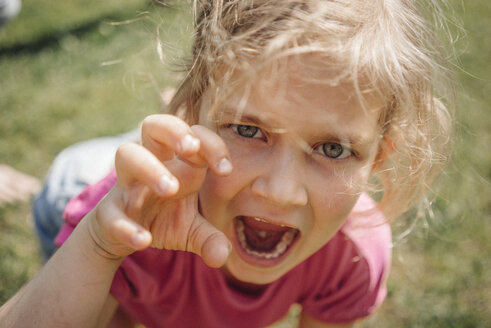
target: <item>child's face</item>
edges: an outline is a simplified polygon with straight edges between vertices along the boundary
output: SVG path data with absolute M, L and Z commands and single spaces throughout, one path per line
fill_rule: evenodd
M 232 174 L 226 178 L 209 173 L 199 194 L 201 213 L 229 238 L 234 246 L 224 270 L 240 281 L 256 284 L 269 283 L 277 279 L 325 245 L 339 229 L 352 209 L 371 172 L 379 148 L 380 130 L 378 125 L 379 105 L 374 101 L 368 101 L 372 110 L 364 111 L 350 86 L 329 87 L 299 80 L 289 76 L 277 83 L 268 82 L 254 85 L 245 101 L 240 92 L 228 99 L 220 109 L 218 131 L 228 147 L 234 168 Z M 207 118 L 208 105 L 202 105 L 200 123 L 216 129 L 215 117 Z

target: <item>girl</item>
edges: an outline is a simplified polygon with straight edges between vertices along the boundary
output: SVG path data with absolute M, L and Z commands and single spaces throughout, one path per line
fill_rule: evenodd
M 331 1 L 321 0 L 213 0 L 200 2 L 192 61 L 187 75 L 169 106 L 174 115 L 153 115 L 142 121 L 141 143 L 126 143 L 116 152 L 115 171 L 71 201 L 65 211 L 66 224 L 56 239 L 62 246 L 34 279 L 2 308 L 0 319 L 12 325 L 46 327 L 61 325 L 80 327 L 141 324 L 151 327 L 265 327 L 283 318 L 293 303 L 301 304 L 300 326 L 310 327 L 348 326 L 374 312 L 384 299 L 390 260 L 390 231 L 388 223 L 420 199 L 443 162 L 449 133 L 449 114 L 435 93 L 439 67 L 434 57 L 437 51 L 429 29 L 414 1 L 384 0 Z

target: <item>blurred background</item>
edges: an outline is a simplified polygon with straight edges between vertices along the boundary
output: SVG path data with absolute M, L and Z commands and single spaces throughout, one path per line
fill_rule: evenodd
M 188 1 L 173 1 L 171 6 L 164 1 L 136 0 L 76 0 L 66 1 L 44 0 L 23 0 L 20 14 L 0 31 L 0 162 L 42 180 L 55 156 L 63 149 L 74 143 L 96 137 L 118 134 L 135 128 L 146 115 L 160 111 L 163 90 L 176 85 L 181 78 L 182 58 L 189 54 L 192 34 L 191 9 L 183 4 Z M 455 70 L 457 79 L 455 148 L 452 160 L 438 184 L 432 212 L 426 219 L 415 222 L 411 233 L 403 238 L 403 233 L 413 222 L 394 222 L 393 268 L 389 281 L 389 296 L 378 313 L 364 323 L 362 327 L 491 327 L 491 148 L 491 122 L 490 118 L 491 92 L 491 2 L 476 0 L 451 0 L 447 11 L 463 28 L 452 27 L 459 59 Z M 30 201 L 18 201 L 0 203 L 0 305 L 24 284 L 40 267 L 37 240 L 34 236 Z

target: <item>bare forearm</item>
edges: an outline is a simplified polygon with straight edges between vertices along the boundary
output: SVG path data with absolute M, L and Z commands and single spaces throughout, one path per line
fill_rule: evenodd
M 0 321 L 4 327 L 92 327 L 97 325 L 99 315 L 109 293 L 109 289 L 116 270 L 120 264 L 121 260 L 110 259 L 103 256 L 97 251 L 97 247 L 89 233 L 86 224 L 82 221 L 72 235 L 35 277 L 0 309 Z

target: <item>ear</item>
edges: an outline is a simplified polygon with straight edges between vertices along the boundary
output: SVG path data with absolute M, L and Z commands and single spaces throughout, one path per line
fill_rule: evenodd
M 394 152 L 395 148 L 394 142 L 389 138 L 386 136 L 384 136 L 380 143 L 378 153 L 376 157 L 372 166 L 371 170 L 372 174 L 376 169 L 380 168 L 390 155 Z

